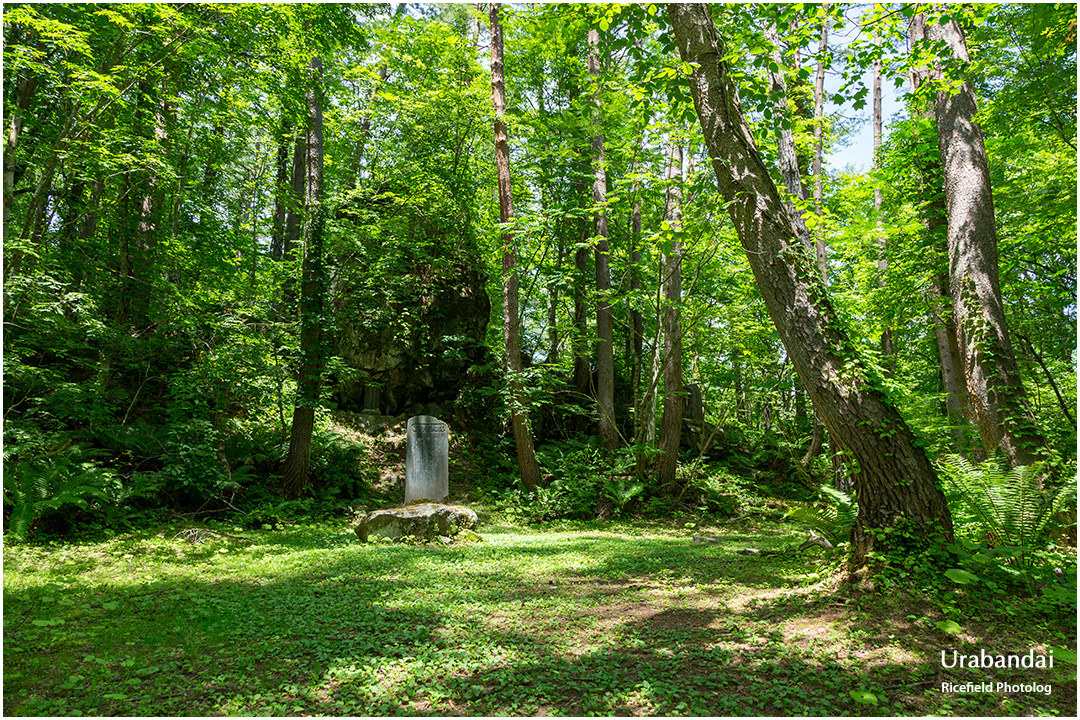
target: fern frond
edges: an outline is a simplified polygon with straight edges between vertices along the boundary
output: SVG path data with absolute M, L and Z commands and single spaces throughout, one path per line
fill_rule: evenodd
M 830 487 L 822 487 L 819 492 L 824 496 L 825 504 L 817 505 L 808 503 L 795 506 L 786 513 L 785 517 L 789 517 L 811 528 L 827 538 L 835 545 L 847 540 L 857 516 L 857 505 L 850 495 Z

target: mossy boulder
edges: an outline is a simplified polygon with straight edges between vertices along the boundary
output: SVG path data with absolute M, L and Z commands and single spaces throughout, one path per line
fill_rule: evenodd
M 355 532 L 363 542 L 385 538 L 395 540 L 408 537 L 419 540 L 432 540 L 439 536 L 452 538 L 464 530 L 473 530 L 478 524 L 477 514 L 467 507 L 429 502 L 402 507 L 379 510 L 368 514 L 356 527 Z

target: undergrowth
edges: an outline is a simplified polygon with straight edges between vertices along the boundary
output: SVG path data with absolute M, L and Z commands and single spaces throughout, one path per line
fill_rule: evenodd
M 255 531 L 229 523 L 172 524 L 96 542 L 7 544 L 4 549 L 4 714 L 9 715 L 210 715 L 214 714 L 447 715 L 927 715 L 1066 714 L 1075 708 L 1075 669 L 1066 662 L 1036 676 L 1015 671 L 990 671 L 996 681 L 1049 683 L 1053 693 L 942 693 L 939 682 L 981 679 L 986 671 L 941 670 L 940 650 L 984 647 L 995 652 L 1053 646 L 1075 653 L 1075 628 L 1022 597 L 1004 606 L 973 593 L 964 603 L 963 634 L 949 635 L 936 625 L 947 618 L 920 588 L 896 579 L 886 593 L 846 585 L 839 560 L 817 551 L 790 552 L 802 537 L 796 526 L 750 517 L 724 522 L 703 515 L 690 527 L 665 521 L 561 521 L 558 526 L 482 525 L 483 543 L 462 546 L 364 545 L 341 520 Z M 781 553 L 745 556 L 736 551 L 752 547 Z M 695 533 L 720 538 L 716 543 L 692 543 Z

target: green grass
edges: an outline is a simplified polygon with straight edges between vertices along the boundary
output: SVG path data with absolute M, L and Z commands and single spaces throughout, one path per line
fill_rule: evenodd
M 1055 643 L 1075 649 L 1075 626 L 1046 621 L 1036 626 L 991 612 L 953 637 L 934 628 L 938 616 L 915 594 L 857 592 L 839 585 L 837 567 L 818 553 L 748 556 L 734 553 L 742 547 L 783 548 L 803 538 L 795 526 L 777 524 L 697 527 L 595 522 L 534 528 L 485 526 L 483 543 L 457 546 L 362 545 L 345 525 L 291 526 L 280 532 L 242 532 L 229 525 L 210 527 L 234 535 L 191 544 L 173 527 L 91 543 L 15 545 L 4 548 L 4 714 L 9 715 L 566 715 L 1001 715 L 1074 713 L 1076 700 L 1075 667 L 1065 664 L 1044 672 L 941 670 L 939 650 L 980 646 L 994 652 Z M 1052 694 L 944 694 L 941 681 L 985 680 L 988 673 L 998 681 L 1051 683 Z M 693 534 L 722 535 L 723 543 L 693 544 Z M 851 691 L 869 691 L 877 705 L 855 703 Z

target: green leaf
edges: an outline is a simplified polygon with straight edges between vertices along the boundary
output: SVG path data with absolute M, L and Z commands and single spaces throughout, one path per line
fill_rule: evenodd
M 1075 666 L 1077 663 L 1076 653 L 1069 650 L 1067 648 L 1054 646 L 1048 646 L 1047 651 L 1053 653 L 1053 658 L 1059 662 L 1064 662 Z
M 967 571 L 960 569 L 949 569 L 944 574 L 946 577 L 954 582 L 961 584 L 974 584 L 979 581 L 979 577 Z
M 878 701 L 876 695 L 867 691 L 849 691 L 849 695 L 856 703 L 864 705 L 871 705 L 878 706 Z
M 959 634 L 963 629 L 955 622 L 951 620 L 946 620 L 944 621 L 938 621 L 935 625 L 940 631 L 950 634 Z

